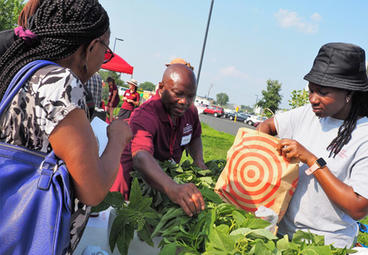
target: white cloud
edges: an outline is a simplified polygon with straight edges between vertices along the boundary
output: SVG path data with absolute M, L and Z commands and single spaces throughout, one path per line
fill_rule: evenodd
M 311 16 L 311 20 L 317 22 L 321 21 L 322 18 L 320 14 L 316 13 L 313 13 Z
M 318 32 L 319 27 L 319 23 L 322 18 L 318 13 L 315 13 L 311 15 L 310 20 L 309 22 L 304 20 L 301 16 L 300 18 L 296 12 L 295 12 L 283 9 L 281 9 L 273 16 L 275 16 L 279 25 L 284 28 L 295 28 L 300 31 L 309 34 L 313 34 Z
M 225 67 L 221 69 L 220 70 L 220 75 L 229 77 L 233 77 L 237 78 L 246 79 L 250 77 L 245 73 L 244 73 L 239 70 L 234 66 L 227 66 L 229 67 Z

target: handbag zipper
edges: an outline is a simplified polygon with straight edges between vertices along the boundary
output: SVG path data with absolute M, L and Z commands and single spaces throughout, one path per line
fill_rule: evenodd
M 45 157 L 45 154 L 38 152 L 28 149 L 24 148 L 20 146 L 12 145 L 5 143 L 0 143 L 0 145 L 8 148 L 20 150 L 24 152 L 26 152 L 32 154 L 36 156 L 43 157 Z

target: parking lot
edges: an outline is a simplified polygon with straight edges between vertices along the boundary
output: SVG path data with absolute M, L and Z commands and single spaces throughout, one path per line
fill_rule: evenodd
M 219 118 L 215 117 L 211 115 L 201 114 L 199 114 L 200 122 L 205 123 L 216 130 L 219 131 L 234 135 L 236 135 L 237 132 L 239 128 L 244 127 L 255 129 L 254 127 L 241 122 L 235 122 L 223 117 Z

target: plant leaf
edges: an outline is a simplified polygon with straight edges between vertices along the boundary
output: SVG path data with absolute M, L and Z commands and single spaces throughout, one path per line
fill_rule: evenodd
M 232 213 L 232 215 L 237 225 L 237 226 L 241 227 L 245 227 L 246 219 L 239 211 L 234 210 Z
M 168 244 L 164 246 L 163 247 L 160 251 L 159 255 L 171 255 L 176 254 L 177 247 L 175 243 L 172 243 Z
M 235 230 L 230 233 L 230 235 L 240 235 L 245 236 L 251 232 L 252 232 L 252 229 L 248 228 L 239 228 Z
M 125 202 L 123 197 L 121 193 L 119 192 L 109 192 L 105 198 L 104 201 L 105 202 L 116 209 L 123 207 L 124 203 Z
M 278 240 L 277 243 L 277 248 L 282 251 L 288 249 L 289 247 L 289 243 L 288 236 L 286 235 L 284 235 L 284 237 Z
M 214 250 L 221 251 L 229 253 L 234 250 L 236 241 L 239 239 L 239 236 L 230 236 L 228 232 L 230 228 L 226 225 L 221 225 L 216 227 L 211 228 L 209 235 L 209 240 L 206 244 L 206 251 Z
M 112 224 L 112 225 L 109 236 L 109 243 L 111 252 L 113 252 L 115 245 L 122 230 L 122 227 L 123 225 L 124 227 L 126 218 L 123 216 L 118 215 L 114 220 Z
M 156 236 L 159 233 L 165 229 L 163 228 L 167 223 L 169 221 L 174 218 L 178 217 L 183 216 L 185 215 L 184 211 L 180 208 L 170 208 L 162 217 L 160 221 L 152 234 L 152 238 Z
M 302 252 L 303 255 L 331 255 L 333 254 L 329 246 L 307 246 Z
M 252 248 L 249 253 L 250 255 L 254 254 L 255 255 L 272 255 L 273 251 L 269 249 L 269 248 L 261 239 L 257 239 L 256 241 L 255 239 L 255 243 L 252 247 Z
M 101 203 L 94 207 L 92 207 L 91 212 L 100 212 L 105 210 L 110 207 L 110 206 L 109 202 L 108 204 L 105 200 L 101 202 Z
M 129 198 L 129 207 L 132 208 L 137 208 L 138 205 L 141 201 L 143 197 L 138 181 L 135 177 L 132 182 L 131 187 Z
M 197 171 L 198 174 L 202 176 L 212 176 L 213 172 L 209 169 L 203 169 L 205 170 L 201 170 Z
M 126 224 L 122 226 L 122 231 L 118 237 L 117 242 L 117 246 L 119 251 L 121 255 L 127 255 L 130 243 L 134 236 L 134 227 L 130 224 Z
M 140 239 L 144 241 L 148 244 L 153 247 L 154 245 L 153 241 L 151 237 L 152 232 L 151 234 L 150 228 L 147 223 L 146 223 L 141 231 L 138 231 L 137 234 Z
M 273 240 L 278 238 L 269 231 L 265 229 L 254 229 L 247 235 L 250 235 L 254 237 L 256 238 L 254 239 L 261 238 L 265 238 L 269 240 Z

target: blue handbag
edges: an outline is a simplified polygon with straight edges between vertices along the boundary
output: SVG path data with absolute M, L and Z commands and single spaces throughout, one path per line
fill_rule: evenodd
M 35 254 L 39 255 L 46 254 L 63 254 L 67 251 L 70 241 L 71 201 L 69 173 L 64 163 L 55 156 L 53 152 L 46 154 L 30 150 L 22 147 L 0 142 L 0 254 Z M 17 73 L 11 82 L 0 104 L 0 117 L 14 96 L 35 71 L 46 65 L 57 65 L 51 61 L 37 60 L 26 65 Z

